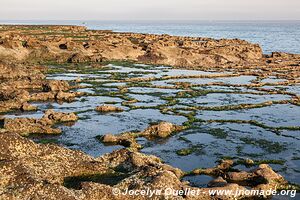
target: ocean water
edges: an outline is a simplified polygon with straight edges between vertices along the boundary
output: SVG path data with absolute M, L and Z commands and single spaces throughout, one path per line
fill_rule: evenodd
M 6 23 L 25 24 L 61 24 L 84 25 L 91 29 L 106 30 L 111 30 L 119 32 L 131 32 L 144 33 L 165 34 L 185 36 L 208 37 L 220 39 L 221 38 L 237 38 L 260 44 L 263 49 L 264 53 L 269 54 L 272 52 L 279 51 L 291 53 L 300 53 L 300 21 L 0 21 L 0 24 Z

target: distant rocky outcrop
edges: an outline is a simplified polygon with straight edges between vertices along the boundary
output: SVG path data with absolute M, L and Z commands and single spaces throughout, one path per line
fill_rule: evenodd
M 193 37 L 184 37 L 165 35 L 142 34 L 132 33 L 117 33 L 109 31 L 86 30 L 86 27 L 76 26 L 22 26 L 22 28 L 17 26 L 0 26 L 0 58 L 5 59 L 15 59 L 21 61 L 25 61 L 42 62 L 49 61 L 70 62 L 74 63 L 81 62 L 101 62 L 105 60 L 128 60 L 154 64 L 161 64 L 182 67 L 202 67 L 223 66 L 250 65 L 259 62 L 263 57 L 261 48 L 256 44 L 252 44 L 243 40 L 235 39 L 223 39 L 217 40 L 209 38 Z

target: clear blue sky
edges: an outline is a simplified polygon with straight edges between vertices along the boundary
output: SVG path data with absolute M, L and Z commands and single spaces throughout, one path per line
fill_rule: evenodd
M 0 9 L 0 20 L 29 20 L 33 19 L 40 20 L 113 20 L 178 20 L 178 19 L 185 20 L 255 20 L 259 19 L 264 20 L 300 20 L 300 0 L 1 0 Z

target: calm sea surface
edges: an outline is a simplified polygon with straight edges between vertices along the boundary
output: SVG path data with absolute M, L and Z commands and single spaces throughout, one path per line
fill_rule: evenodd
M 218 38 L 235 38 L 244 39 L 251 42 L 260 44 L 263 48 L 264 52 L 268 54 L 275 51 L 282 51 L 292 53 L 300 53 L 300 21 L 167 21 L 163 22 L 157 21 L 140 21 L 136 22 L 132 21 L 6 21 L 0 20 L 0 23 L 32 24 L 63 24 L 84 25 L 91 29 L 107 29 L 120 32 L 131 32 L 146 33 L 165 34 L 185 36 L 196 36 Z

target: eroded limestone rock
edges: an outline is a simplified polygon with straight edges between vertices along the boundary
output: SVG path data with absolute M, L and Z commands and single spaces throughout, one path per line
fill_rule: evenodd
M 199 195 L 168 195 L 164 193 L 152 196 L 152 197 L 140 195 L 134 198 L 143 199 L 163 199 L 194 200 L 221 199 L 219 200 L 240 199 L 245 198 L 245 196 L 239 196 L 221 195 L 209 196 L 208 192 L 211 188 L 201 188 L 191 187 L 188 182 L 180 180 L 186 174 L 179 169 L 173 167 L 162 163 L 160 159 L 154 156 L 144 154 L 124 149 L 118 150 L 102 156 L 98 158 L 94 158 L 79 151 L 71 150 L 52 144 L 37 144 L 29 140 L 14 133 L 0 131 L 0 158 L 1 160 L 0 199 L 74 199 L 85 200 L 104 199 L 129 200 L 133 197 L 129 195 L 115 195 L 115 191 L 156 189 L 163 191 L 168 188 L 176 190 L 187 190 L 189 189 L 200 190 Z M 287 187 L 287 183 L 281 176 L 277 174 L 267 165 L 260 165 L 254 172 L 258 177 L 257 184 L 252 187 L 267 190 L 275 187 L 282 188 Z M 249 190 L 243 186 L 236 183 L 226 183 L 226 173 L 214 181 L 214 190 Z M 261 180 L 267 180 L 267 183 Z
M 57 91 L 66 91 L 70 89 L 70 87 L 67 81 L 59 80 L 51 80 L 47 81 L 47 82 L 43 84 L 43 90 L 44 92 Z
M 72 113 L 68 113 L 56 112 L 53 110 L 47 110 L 44 115 L 40 120 L 47 121 L 50 123 L 60 123 L 65 122 L 76 121 L 78 120 L 78 116 L 76 114 Z
M 29 92 L 25 90 L 21 90 L 9 89 L 6 90 L 4 88 L 1 92 L 0 90 L 0 112 L 7 112 L 11 110 L 15 110 L 30 111 L 38 109 L 36 107 L 31 105 L 27 102 L 30 98 Z
M 153 125 L 147 128 L 147 129 L 140 133 L 140 136 L 147 137 L 153 137 L 164 138 L 168 137 L 173 133 L 177 131 L 179 131 L 183 129 L 183 127 L 181 126 L 175 125 L 169 122 L 160 122 L 159 124 L 155 125 Z
M 100 137 L 100 139 L 103 143 L 110 144 L 121 145 L 126 147 L 130 147 L 135 149 L 139 149 L 143 147 L 141 145 L 137 143 L 135 138 L 140 137 L 145 137 L 150 139 L 153 138 L 164 138 L 168 137 L 175 132 L 183 130 L 184 128 L 183 126 L 175 125 L 171 123 L 167 122 L 161 122 L 158 124 L 149 126 L 148 128 L 143 131 L 139 132 L 128 132 L 122 133 L 118 135 L 107 134 L 102 137 Z
M 85 94 L 81 92 L 67 92 L 72 88 L 67 81 L 55 80 L 46 80 L 43 74 L 45 70 L 44 68 L 35 66 L 25 66 L 8 63 L 0 63 L 0 79 L 2 78 L 5 80 L 0 82 L 0 112 L 7 112 L 13 110 L 30 111 L 38 109 L 27 102 L 30 101 L 46 101 L 50 100 L 63 101 L 73 101 L 77 97 Z M 32 90 L 37 91 L 32 94 Z
M 0 57 L 12 59 L 23 61 L 39 61 L 50 60 L 62 62 L 76 63 L 81 62 L 101 62 L 105 60 L 130 60 L 154 64 L 161 64 L 182 67 L 205 67 L 222 66 L 251 65 L 259 63 L 263 57 L 261 49 L 259 45 L 236 39 L 225 39 L 217 40 L 209 38 L 172 36 L 168 35 L 139 34 L 133 33 L 114 33 L 110 31 L 83 30 L 80 32 L 75 28 L 70 30 L 71 37 L 66 37 L 61 34 L 61 30 L 50 27 L 37 27 L 32 29 L 27 26 L 27 35 L 21 32 L 19 26 L 6 26 L 0 33 L 1 42 L 0 49 Z M 85 42 L 75 39 L 78 36 L 85 38 Z M 45 34 L 47 29 L 52 29 L 51 35 Z M 63 25 L 60 29 L 66 29 Z
M 109 105 L 103 105 L 96 107 L 96 111 L 101 112 L 105 112 L 103 113 L 108 112 L 122 112 L 123 110 L 124 109 L 115 106 Z
M 15 64 L 10 62 L 9 64 L 0 61 L 0 71 L 1 71 L 0 75 L 0 79 L 24 79 L 24 78 L 32 80 L 34 79 L 38 80 L 39 79 L 44 79 L 45 77 L 45 75 L 41 72 L 45 71 L 45 68 L 40 67 L 36 66 L 26 66 L 19 64 Z
M 61 130 L 59 128 L 55 128 L 51 127 L 56 123 L 71 122 L 78 120 L 78 117 L 73 113 L 66 113 L 56 112 L 52 110 L 47 110 L 44 115 L 41 119 L 27 118 L 19 118 L 7 119 L 9 118 L 4 119 L 4 128 L 8 131 L 18 133 L 21 135 L 26 136 L 26 135 L 35 133 L 36 134 L 60 134 Z

